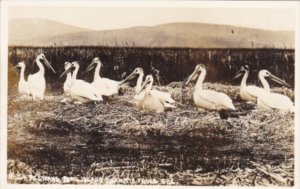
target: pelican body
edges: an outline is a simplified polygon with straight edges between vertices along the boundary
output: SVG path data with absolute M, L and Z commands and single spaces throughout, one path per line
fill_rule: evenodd
M 36 58 L 36 62 L 39 68 L 39 71 L 34 74 L 29 75 L 28 78 L 28 85 L 29 91 L 32 96 L 34 100 L 38 98 L 40 99 L 44 99 L 44 95 L 46 87 L 46 83 L 44 75 L 45 74 L 45 70 L 43 64 L 43 63 L 48 67 L 55 73 L 56 73 L 55 71 L 50 64 L 43 53 L 41 54 L 39 54 Z
M 218 110 L 216 111 L 225 110 L 229 110 L 227 109 L 235 110 L 235 108 L 230 97 L 224 93 L 211 90 L 204 90 L 202 87 L 203 82 L 205 78 L 206 72 L 205 66 L 202 64 L 198 64 L 195 69 L 194 71 L 187 79 L 184 83 L 186 85 L 191 81 L 197 79 L 198 76 L 198 79 L 196 83 L 195 88 L 193 95 L 193 99 L 196 106 L 200 108 L 212 111 L 213 110 Z
M 259 108 L 266 109 L 270 110 L 275 109 L 285 112 L 294 112 L 294 105 L 290 98 L 282 94 L 274 93 L 266 93 L 259 95 L 257 99 L 257 104 Z
M 145 89 L 145 93 L 140 102 L 141 104 L 141 108 L 148 111 L 153 112 L 159 113 L 163 112 L 166 108 L 175 108 L 174 104 L 175 102 L 171 97 L 171 96 L 169 93 L 163 92 L 156 90 L 152 90 L 153 81 L 153 77 L 152 75 L 148 75 L 145 79 L 145 80 L 140 90 L 137 95 L 138 95 L 143 91 L 141 90 Z
M 30 95 L 30 93 L 28 83 L 25 79 L 24 72 L 25 74 L 25 63 L 23 62 L 19 62 L 15 67 L 15 68 L 19 67 L 21 68 L 20 73 L 20 78 L 18 84 L 18 90 L 19 94 L 24 95 Z
M 86 102 L 89 101 L 101 101 L 103 100 L 101 94 L 98 89 L 97 89 L 94 87 L 89 83 L 82 80 L 77 79 L 77 75 L 79 68 L 80 67 L 78 62 L 76 61 L 74 62 L 72 62 L 68 69 L 63 72 L 60 77 L 61 77 L 69 73 L 74 67 L 74 70 L 71 77 L 71 82 L 69 86 L 69 92 L 72 97 L 76 99 L 82 99 L 80 100 Z
M 266 70 L 261 70 L 258 75 L 259 79 L 261 82 L 263 86 L 263 88 L 258 87 L 253 85 L 248 85 L 248 87 L 246 83 L 249 75 L 249 68 L 246 64 L 245 66 L 242 66 L 240 70 L 237 73 L 234 78 L 235 79 L 239 77 L 243 74 L 244 74 L 241 82 L 240 91 L 240 96 L 244 101 L 251 102 L 257 102 L 257 99 L 259 95 L 270 92 L 270 87 L 266 79 L 267 78 L 269 78 L 274 81 L 280 84 L 287 86 L 289 86 L 288 84 L 283 81 Z
M 95 58 L 94 58 L 91 64 L 87 67 L 86 72 L 91 71 L 95 66 L 94 78 L 92 83 L 91 83 L 92 85 L 100 90 L 102 95 L 107 96 L 109 96 L 120 93 L 119 92 L 120 86 L 125 82 L 121 81 L 117 81 L 106 78 L 101 78 L 100 75 L 100 71 L 102 64 L 99 58 L 97 57 Z

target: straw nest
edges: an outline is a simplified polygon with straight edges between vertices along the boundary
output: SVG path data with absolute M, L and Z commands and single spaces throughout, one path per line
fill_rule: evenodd
M 220 118 L 218 112 L 199 111 L 193 106 L 192 97 L 192 87 L 182 88 L 180 83 L 172 83 L 165 87 L 157 87 L 163 91 L 168 91 L 177 102 L 177 108 L 160 114 L 145 112 L 134 107 L 132 99 L 134 93 L 132 88 L 127 87 L 123 89 L 125 95 L 116 97 L 104 103 L 76 105 L 64 95 L 47 95 L 44 101 L 34 102 L 27 100 L 22 100 L 19 96 L 10 95 L 8 101 L 8 182 L 13 183 L 32 183 L 115 184 L 212 185 L 263 186 L 267 185 L 288 186 L 293 185 L 294 159 L 293 145 L 294 139 L 294 114 L 260 110 L 256 108 L 255 104 L 248 104 L 239 100 L 238 93 L 238 87 L 207 83 L 203 87 L 224 92 L 233 98 L 237 111 L 231 112 L 229 118 L 225 120 Z M 288 95 L 293 99 L 293 91 L 283 88 L 277 88 L 273 90 Z

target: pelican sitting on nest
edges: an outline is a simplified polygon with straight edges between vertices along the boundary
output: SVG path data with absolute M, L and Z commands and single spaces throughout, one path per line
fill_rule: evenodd
M 171 96 L 169 93 L 163 92 L 156 90 L 152 90 L 153 80 L 153 76 L 151 75 L 146 76 L 146 77 L 144 82 L 137 94 L 138 95 L 143 91 L 141 90 L 145 89 L 145 93 L 140 103 L 141 103 L 141 108 L 148 111 L 159 113 L 163 112 L 166 108 L 175 108 L 175 106 L 173 105 L 175 102 L 171 97 Z
M 50 64 L 43 53 L 41 54 L 39 54 L 36 58 L 36 62 L 39 68 L 39 70 L 37 73 L 29 75 L 28 78 L 28 85 L 30 93 L 35 101 L 36 98 L 44 99 L 44 94 L 46 87 L 46 83 L 44 75 L 45 74 L 45 70 L 43 64 L 43 63 L 48 67 L 55 73 L 56 73 L 55 71 Z
M 142 85 L 144 74 L 144 72 L 142 68 L 137 68 L 124 80 L 130 80 L 134 78 L 136 76 L 138 76 L 137 82 L 135 87 L 135 91 L 134 102 L 136 106 L 136 107 L 141 108 L 142 108 L 142 102 L 141 104 L 143 97 L 144 99 L 145 91 L 141 91 Z
M 248 102 L 257 102 L 257 97 L 261 94 L 263 94 L 267 92 L 270 92 L 270 87 L 268 83 L 265 78 L 267 77 L 276 82 L 281 84 L 285 86 L 289 86 L 289 85 L 266 70 L 261 70 L 258 75 L 259 79 L 261 82 L 263 86 L 263 88 L 258 87 L 253 85 L 249 85 L 247 86 L 246 82 L 249 75 L 249 68 L 246 64 L 245 66 L 242 66 L 240 70 L 237 73 L 234 78 L 235 79 L 239 77 L 244 74 L 244 75 L 241 82 L 240 91 L 240 95 L 242 99 Z
M 186 85 L 191 81 L 197 79 L 198 76 L 198 78 L 194 91 L 193 95 L 193 99 L 196 106 L 203 109 L 210 110 L 218 110 L 216 111 L 223 110 L 229 110 L 227 109 L 235 110 L 235 108 L 230 97 L 224 93 L 211 90 L 204 90 L 202 87 L 203 82 L 206 74 L 206 70 L 204 65 L 202 64 L 198 64 L 195 69 L 194 71 L 187 79 L 184 83 Z
M 94 79 L 92 83 L 91 83 L 92 85 L 100 90 L 102 95 L 106 96 L 110 96 L 116 94 L 118 94 L 121 86 L 125 81 L 117 81 L 106 78 L 101 78 L 100 75 L 100 71 L 102 64 L 99 58 L 97 57 L 95 58 L 94 58 L 91 64 L 87 67 L 86 72 L 90 71 L 96 66 L 94 74 Z
M 60 77 L 61 77 L 69 73 L 74 68 L 75 68 L 72 74 L 70 87 L 69 92 L 72 97 L 81 101 L 79 102 L 96 101 L 102 101 L 102 97 L 101 94 L 98 89 L 97 89 L 89 83 L 82 80 L 77 79 L 77 75 L 79 68 L 79 64 L 76 60 L 75 62 L 72 62 L 69 68 L 62 73 Z
M 282 94 L 281 94 L 270 92 L 270 88 L 268 83 L 266 79 L 263 78 L 266 77 L 270 77 L 276 82 L 281 84 L 286 87 L 292 87 L 284 81 L 272 75 L 269 71 L 265 70 L 261 70 L 259 73 L 259 76 L 263 85 L 267 92 L 259 94 L 257 98 L 257 104 L 259 108 L 268 109 L 277 109 L 286 112 L 294 112 L 294 105 L 290 98 Z
M 30 95 L 29 86 L 28 88 L 28 83 L 25 79 L 24 72 L 25 74 L 25 63 L 23 62 L 19 62 L 14 68 L 20 67 L 21 68 L 20 73 L 20 79 L 18 83 L 18 88 L 19 94 L 24 95 Z

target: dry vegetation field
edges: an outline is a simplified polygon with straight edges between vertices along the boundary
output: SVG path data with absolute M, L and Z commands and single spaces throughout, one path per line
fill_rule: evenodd
M 292 186 L 294 182 L 294 113 L 282 113 L 278 111 L 266 111 L 257 109 L 255 105 L 243 102 L 238 98 L 239 85 L 229 85 L 230 80 L 215 82 L 218 78 L 210 78 L 204 87 L 224 92 L 232 98 L 238 111 L 229 112 L 229 119 L 220 119 L 218 112 L 198 111 L 193 105 L 191 93 L 193 89 L 192 85 L 184 88 L 180 84 L 166 82 L 176 79 L 173 75 L 169 77 L 165 74 L 161 75 L 167 85 L 158 87 L 161 91 L 168 91 L 177 102 L 176 109 L 159 114 L 154 114 L 139 110 L 132 104 L 134 89 L 128 85 L 123 88 L 124 94 L 104 102 L 79 105 L 75 104 L 64 95 L 61 88 L 63 81 L 48 74 L 49 82 L 45 101 L 32 101 L 28 99 L 21 99 L 16 92 L 16 72 L 10 69 L 9 78 L 8 109 L 8 183 L 35 183 L 46 184 L 50 183 L 77 184 L 127 184 L 194 185 L 274 186 Z M 18 59 L 27 58 L 29 50 L 19 49 L 10 49 L 10 63 L 15 64 Z M 63 50 L 57 49 L 57 55 L 46 54 L 56 49 L 44 49 L 46 56 L 58 71 L 62 71 L 63 62 L 55 62 L 53 57 L 63 56 Z M 292 89 L 273 87 L 273 91 L 287 95 L 294 100 L 294 93 Z M 286 56 L 284 51 L 275 51 L 278 55 L 277 62 L 293 55 L 290 50 Z M 221 53 L 216 55 L 216 61 L 228 56 L 227 51 L 221 49 Z M 199 52 L 193 49 L 189 58 L 196 63 L 196 55 L 200 58 Z M 292 60 L 287 58 L 285 70 L 293 70 Z M 112 54 L 119 51 L 126 55 L 126 48 L 108 51 Z M 158 57 L 155 48 L 146 64 L 151 62 L 151 57 Z M 228 73 L 235 72 L 238 66 L 230 67 Z M 233 58 L 246 55 L 236 53 L 240 56 L 231 55 L 231 61 L 237 61 Z M 160 69 L 161 73 L 166 73 L 161 64 L 155 66 Z M 171 62 L 174 58 L 165 56 L 165 62 Z M 89 56 L 95 56 L 98 52 L 91 50 Z M 294 78 L 293 74 L 280 73 L 288 77 Z M 129 66 L 128 72 L 135 67 L 137 63 Z M 189 64 L 191 68 L 185 68 L 189 71 L 194 68 L 194 64 Z M 182 57 L 175 53 L 174 60 Z M 17 56 L 17 51 L 21 51 L 22 56 Z M 104 52 L 99 49 L 99 57 Z M 178 76 L 177 81 L 181 80 L 183 76 Z M 185 63 L 179 61 L 178 66 Z M 188 51 L 183 50 L 182 56 Z M 107 60 L 112 58 L 107 54 Z M 168 50 L 160 52 L 164 52 L 168 55 Z M 106 71 L 103 75 L 110 75 Z M 75 57 L 78 52 L 75 48 Z M 265 54 L 259 51 L 258 55 Z M 91 77 L 86 75 L 87 80 Z

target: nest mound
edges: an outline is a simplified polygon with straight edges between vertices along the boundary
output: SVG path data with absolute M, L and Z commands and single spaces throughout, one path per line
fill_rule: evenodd
M 192 105 L 192 87 L 183 88 L 170 85 L 165 87 L 157 87 L 163 91 L 168 91 L 177 102 L 177 108 L 160 114 L 151 113 L 140 110 L 135 107 L 132 100 L 134 92 L 133 88 L 125 87 L 123 96 L 117 96 L 104 102 L 78 105 L 67 100 L 61 95 L 49 96 L 43 101 L 20 100 L 17 96 L 9 95 L 8 108 L 8 156 L 11 161 L 21 161 L 33 171 L 29 172 L 21 171 L 22 175 L 35 175 L 35 177 L 24 177 L 17 175 L 14 166 L 9 166 L 8 169 L 12 176 L 8 182 L 51 183 L 133 184 L 202 185 L 237 185 L 242 186 L 265 185 L 288 186 L 293 185 L 294 129 L 294 114 L 260 110 L 253 104 L 244 103 L 238 100 L 238 87 L 207 83 L 203 87 L 224 92 L 234 99 L 234 104 L 237 108 L 227 120 L 221 119 L 217 112 L 199 111 Z M 288 90 L 278 88 L 279 92 L 284 94 Z

